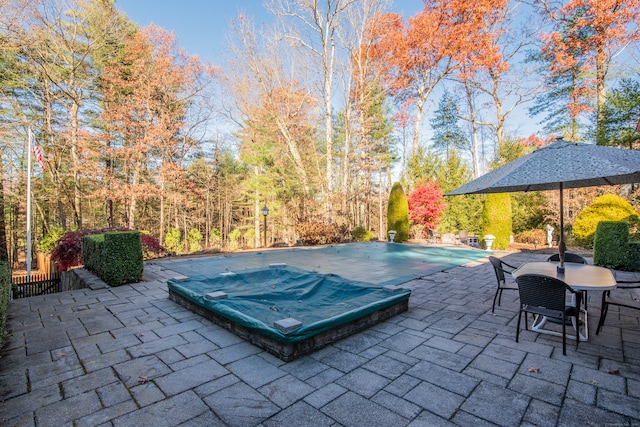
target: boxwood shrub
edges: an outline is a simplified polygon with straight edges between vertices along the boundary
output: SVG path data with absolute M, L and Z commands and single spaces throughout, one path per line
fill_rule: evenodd
M 629 226 L 627 222 L 621 221 L 603 221 L 598 224 L 594 238 L 594 264 L 608 268 L 626 271 L 640 271 L 640 242 L 629 242 Z
M 83 237 L 83 256 L 85 268 L 94 272 L 109 285 L 116 286 L 139 281 L 142 277 L 144 268 L 141 238 L 139 231 L 129 231 L 127 232 L 106 232 L 101 235 L 92 235 Z
M 0 261 L 0 348 L 2 348 L 2 340 L 4 336 L 6 321 L 10 298 L 11 286 L 11 270 L 9 264 L 4 261 Z
M 91 271 L 96 272 L 100 270 L 102 244 L 104 241 L 104 234 L 93 234 L 82 237 L 82 257 L 85 268 Z

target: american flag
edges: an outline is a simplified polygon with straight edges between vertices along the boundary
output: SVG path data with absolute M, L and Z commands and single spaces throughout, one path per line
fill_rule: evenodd
M 44 172 L 45 168 L 46 169 L 41 149 L 37 146 L 37 142 L 35 138 L 32 139 L 33 143 L 32 145 L 33 149 L 33 152 L 35 156 L 36 160 Z

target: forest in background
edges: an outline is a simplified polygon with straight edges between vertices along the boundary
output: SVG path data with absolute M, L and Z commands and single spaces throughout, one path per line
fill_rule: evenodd
M 259 247 L 264 224 L 261 209 L 268 206 L 268 244 L 294 244 L 298 225 L 334 224 L 348 231 L 360 226 L 382 239 L 386 234 L 386 205 L 392 181 L 401 181 L 408 192 L 425 182 L 436 183 L 443 193 L 560 136 L 568 140 L 636 149 L 640 133 L 640 60 L 638 20 L 640 5 L 636 0 L 509 1 L 505 0 L 426 0 L 423 10 L 410 18 L 397 15 L 388 0 L 267 0 L 263 5 L 274 17 L 273 24 L 255 25 L 251 16 L 239 15 L 228 28 L 228 55 L 221 64 L 208 64 L 182 50 L 172 34 L 157 26 L 139 28 L 110 0 L 0 0 L 0 198 L 0 258 L 16 261 L 25 249 L 27 132 L 31 128 L 44 155 L 44 170 L 35 165 L 32 185 L 34 237 L 37 244 L 55 230 L 124 227 L 148 232 L 177 253 L 195 248 Z M 558 224 L 555 194 L 513 194 L 514 233 L 540 228 L 543 223 Z M 479 231 L 482 196 L 450 197 L 436 227 L 442 232 Z M 609 191 L 621 192 L 637 208 L 637 195 L 626 188 L 572 190 L 567 197 L 568 222 L 598 194 Z M 527 120 L 542 124 L 537 135 L 523 134 L 521 123 Z

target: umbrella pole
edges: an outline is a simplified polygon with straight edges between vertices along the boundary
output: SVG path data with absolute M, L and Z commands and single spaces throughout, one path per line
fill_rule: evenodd
M 559 186 L 560 193 L 559 196 L 560 232 L 559 243 L 559 249 L 560 267 L 564 272 L 564 261 L 566 248 L 564 240 L 564 223 L 563 200 L 563 183 L 560 181 Z

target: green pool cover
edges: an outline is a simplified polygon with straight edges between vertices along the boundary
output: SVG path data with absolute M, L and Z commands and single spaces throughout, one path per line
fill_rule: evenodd
M 236 272 L 264 267 L 278 263 L 310 271 L 336 274 L 347 279 L 381 285 L 396 285 L 486 257 L 491 253 L 461 245 L 457 247 L 438 247 L 413 244 L 398 244 L 382 242 L 368 242 L 331 245 L 315 247 L 298 247 L 289 249 L 223 254 L 205 257 L 175 259 L 157 262 L 167 268 L 187 276 L 204 275 L 215 276 L 226 271 Z
M 274 266 L 231 273 L 194 276 L 185 281 L 168 280 L 169 290 L 229 320 L 283 343 L 297 342 L 409 299 L 411 291 L 403 288 L 375 285 L 346 279 L 334 274 L 317 273 L 291 267 Z M 274 327 L 275 322 L 298 323 L 289 331 Z M 208 299 L 222 297 L 222 299 Z

